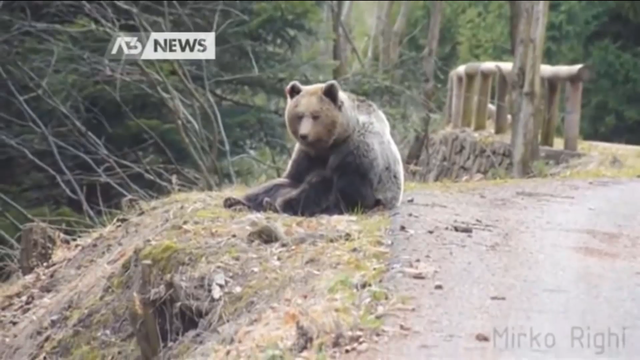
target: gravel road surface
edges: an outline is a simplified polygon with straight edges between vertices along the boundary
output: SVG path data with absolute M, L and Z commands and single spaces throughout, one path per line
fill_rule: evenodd
M 402 311 L 399 316 L 387 318 L 385 325 L 396 333 L 386 342 L 376 344 L 356 358 L 365 359 L 640 359 L 640 180 L 536 180 L 503 185 L 490 185 L 468 191 L 416 191 L 407 193 L 403 204 L 394 217 L 391 237 L 394 260 L 388 282 L 397 295 L 406 294 L 414 298 L 415 309 Z M 414 279 L 415 272 L 427 274 L 426 279 Z

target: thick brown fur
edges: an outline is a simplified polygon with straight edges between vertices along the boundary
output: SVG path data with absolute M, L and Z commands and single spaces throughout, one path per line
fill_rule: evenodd
M 403 175 L 401 159 L 396 146 L 391 137 L 388 123 L 382 112 L 372 103 L 362 98 L 342 91 L 338 83 L 334 81 L 306 86 L 302 86 L 299 82 L 293 81 L 286 87 L 287 103 L 285 118 L 288 131 L 297 143 L 283 178 L 270 181 L 252 190 L 240 199 L 234 198 L 225 199 L 224 207 L 230 208 L 241 205 L 257 211 L 271 210 L 292 215 L 311 216 L 319 214 L 340 214 L 356 211 L 367 211 L 377 207 L 391 208 L 399 204 L 403 189 Z

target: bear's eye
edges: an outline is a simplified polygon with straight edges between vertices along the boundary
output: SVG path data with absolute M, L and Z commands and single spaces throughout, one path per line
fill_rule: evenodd
M 317 121 L 320 117 L 319 115 L 315 114 L 313 116 L 312 114 L 312 119 L 313 121 Z
M 303 118 L 304 120 L 304 116 L 305 115 L 301 114 L 297 116 L 297 120 L 299 123 L 302 122 Z

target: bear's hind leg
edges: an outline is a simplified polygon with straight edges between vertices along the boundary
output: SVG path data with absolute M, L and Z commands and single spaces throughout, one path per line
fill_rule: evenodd
M 334 178 L 330 173 L 323 171 L 316 171 L 308 176 L 304 183 L 299 188 L 276 200 L 275 205 L 279 212 L 291 215 L 309 217 L 326 213 L 332 202 L 334 197 Z
M 311 175 L 307 179 L 297 190 L 293 191 L 277 200 L 275 204 L 279 212 L 291 215 L 309 217 L 321 214 L 332 215 L 340 215 L 348 213 L 367 213 L 381 206 L 381 202 L 375 197 L 372 184 L 366 176 L 357 173 L 333 174 L 327 171 L 317 171 Z
M 255 211 L 259 211 L 271 210 L 268 206 L 265 210 L 265 202 L 267 205 L 269 200 L 273 202 L 296 189 L 297 185 L 286 179 L 280 178 L 278 179 L 274 179 L 251 190 L 241 198 L 232 197 L 228 197 L 223 200 L 223 207 L 229 209 L 240 207 L 244 207 Z
M 379 208 L 383 205 L 376 197 L 373 190 L 373 186 L 366 176 L 356 173 L 338 176 L 336 180 L 335 189 L 336 195 L 331 207 L 332 211 L 340 214 L 349 213 L 366 213 Z

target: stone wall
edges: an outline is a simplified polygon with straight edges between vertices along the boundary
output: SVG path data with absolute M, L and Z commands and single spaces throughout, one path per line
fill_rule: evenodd
M 409 168 L 407 172 L 408 179 L 413 181 L 428 182 L 439 181 L 444 179 L 459 180 L 467 178 L 477 178 L 487 176 L 492 170 L 506 172 L 510 171 L 512 165 L 511 158 L 511 148 L 509 144 L 495 139 L 489 135 L 481 133 L 475 133 L 467 128 L 457 130 L 446 130 L 432 135 L 424 149 L 417 166 Z
M 409 181 L 430 182 L 445 180 L 458 180 L 479 179 L 487 177 L 506 176 L 512 171 L 512 150 L 510 144 L 500 139 L 488 132 L 474 132 L 469 129 L 449 129 L 431 135 L 428 143 L 424 148 L 417 166 L 409 166 L 406 170 L 406 176 Z M 567 162 L 574 158 L 584 156 L 580 153 L 545 147 L 540 147 L 541 159 L 553 166 Z

